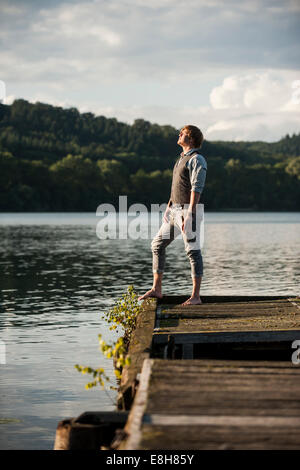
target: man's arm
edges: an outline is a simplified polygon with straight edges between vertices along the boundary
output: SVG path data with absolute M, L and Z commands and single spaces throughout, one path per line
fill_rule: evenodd
M 201 192 L 191 191 L 190 197 L 190 201 L 187 213 L 182 223 L 182 231 L 187 232 L 191 231 L 192 223 L 192 213 L 196 213 L 197 206 L 198 202 L 199 204 Z
M 204 188 L 205 184 L 206 177 L 207 165 L 206 161 L 202 155 L 196 154 L 187 162 L 187 166 L 189 170 L 190 181 L 191 185 L 191 191 L 195 191 L 201 194 Z
M 199 203 L 201 194 L 200 192 L 192 191 L 191 192 L 190 197 L 190 201 L 189 205 L 188 212 L 196 212 L 197 204 Z
M 197 155 L 188 161 L 188 167 L 190 176 L 191 188 L 189 207 L 184 221 L 181 228 L 185 231 L 189 231 L 191 229 L 192 219 L 192 213 L 196 213 L 197 205 L 199 203 L 201 194 L 205 185 L 207 164 L 204 158 L 199 155 Z

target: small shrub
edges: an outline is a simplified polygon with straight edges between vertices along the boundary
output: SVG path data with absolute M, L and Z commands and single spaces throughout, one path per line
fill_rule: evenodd
M 109 344 L 104 341 L 101 334 L 98 335 L 99 345 L 100 350 L 106 358 L 113 358 L 114 362 L 114 371 L 117 379 L 120 379 L 123 367 L 130 364 L 130 358 L 127 353 L 131 335 L 136 325 L 136 319 L 142 307 L 138 302 L 138 297 L 134 290 L 133 286 L 129 286 L 126 293 L 117 301 L 116 305 L 107 312 L 103 314 L 102 318 L 110 325 L 109 329 L 118 332 L 122 329 L 123 335 L 116 342 Z M 91 367 L 87 367 L 76 364 L 75 368 L 83 374 L 87 373 L 93 375 L 93 380 L 86 384 L 85 388 L 89 389 L 99 384 L 103 389 L 105 386 L 105 382 L 109 382 L 109 378 L 105 373 L 104 368 L 95 369 Z M 110 389 L 116 389 L 116 388 L 110 385 Z

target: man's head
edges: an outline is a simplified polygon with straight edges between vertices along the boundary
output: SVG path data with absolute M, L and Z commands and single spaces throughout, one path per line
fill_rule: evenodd
M 204 139 L 203 135 L 201 131 L 198 127 L 191 125 L 187 125 L 182 128 L 180 132 L 178 141 L 178 145 L 185 146 L 185 147 L 189 146 L 192 148 L 200 148 L 202 144 Z

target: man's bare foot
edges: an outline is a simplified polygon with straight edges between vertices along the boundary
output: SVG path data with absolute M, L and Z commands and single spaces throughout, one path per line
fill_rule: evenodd
M 200 298 L 201 297 L 195 297 L 191 296 L 190 298 L 185 301 L 185 302 L 181 304 L 182 306 L 191 305 L 197 305 L 202 304 L 202 302 Z
M 152 288 L 143 295 L 138 298 L 138 300 L 143 300 L 149 298 L 162 298 L 163 296 L 160 292 L 155 289 Z

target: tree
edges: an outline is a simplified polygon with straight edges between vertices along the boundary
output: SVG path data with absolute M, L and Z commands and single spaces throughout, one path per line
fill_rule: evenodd
M 120 162 L 114 159 L 112 160 L 103 159 L 97 161 L 97 167 L 99 168 L 103 182 L 104 187 L 106 191 L 110 194 L 117 196 L 123 194 L 127 194 L 128 190 L 128 173 L 125 166 Z
M 290 160 L 287 166 L 286 167 L 286 171 L 289 175 L 296 176 L 299 180 L 300 178 L 300 156 L 299 156 Z
M 52 175 L 53 181 L 57 189 L 58 204 L 68 210 L 87 210 L 91 211 L 95 210 L 100 201 L 103 199 L 103 181 L 97 165 L 88 158 L 84 158 L 80 155 L 73 155 L 69 154 L 58 162 L 50 166 L 50 171 Z

